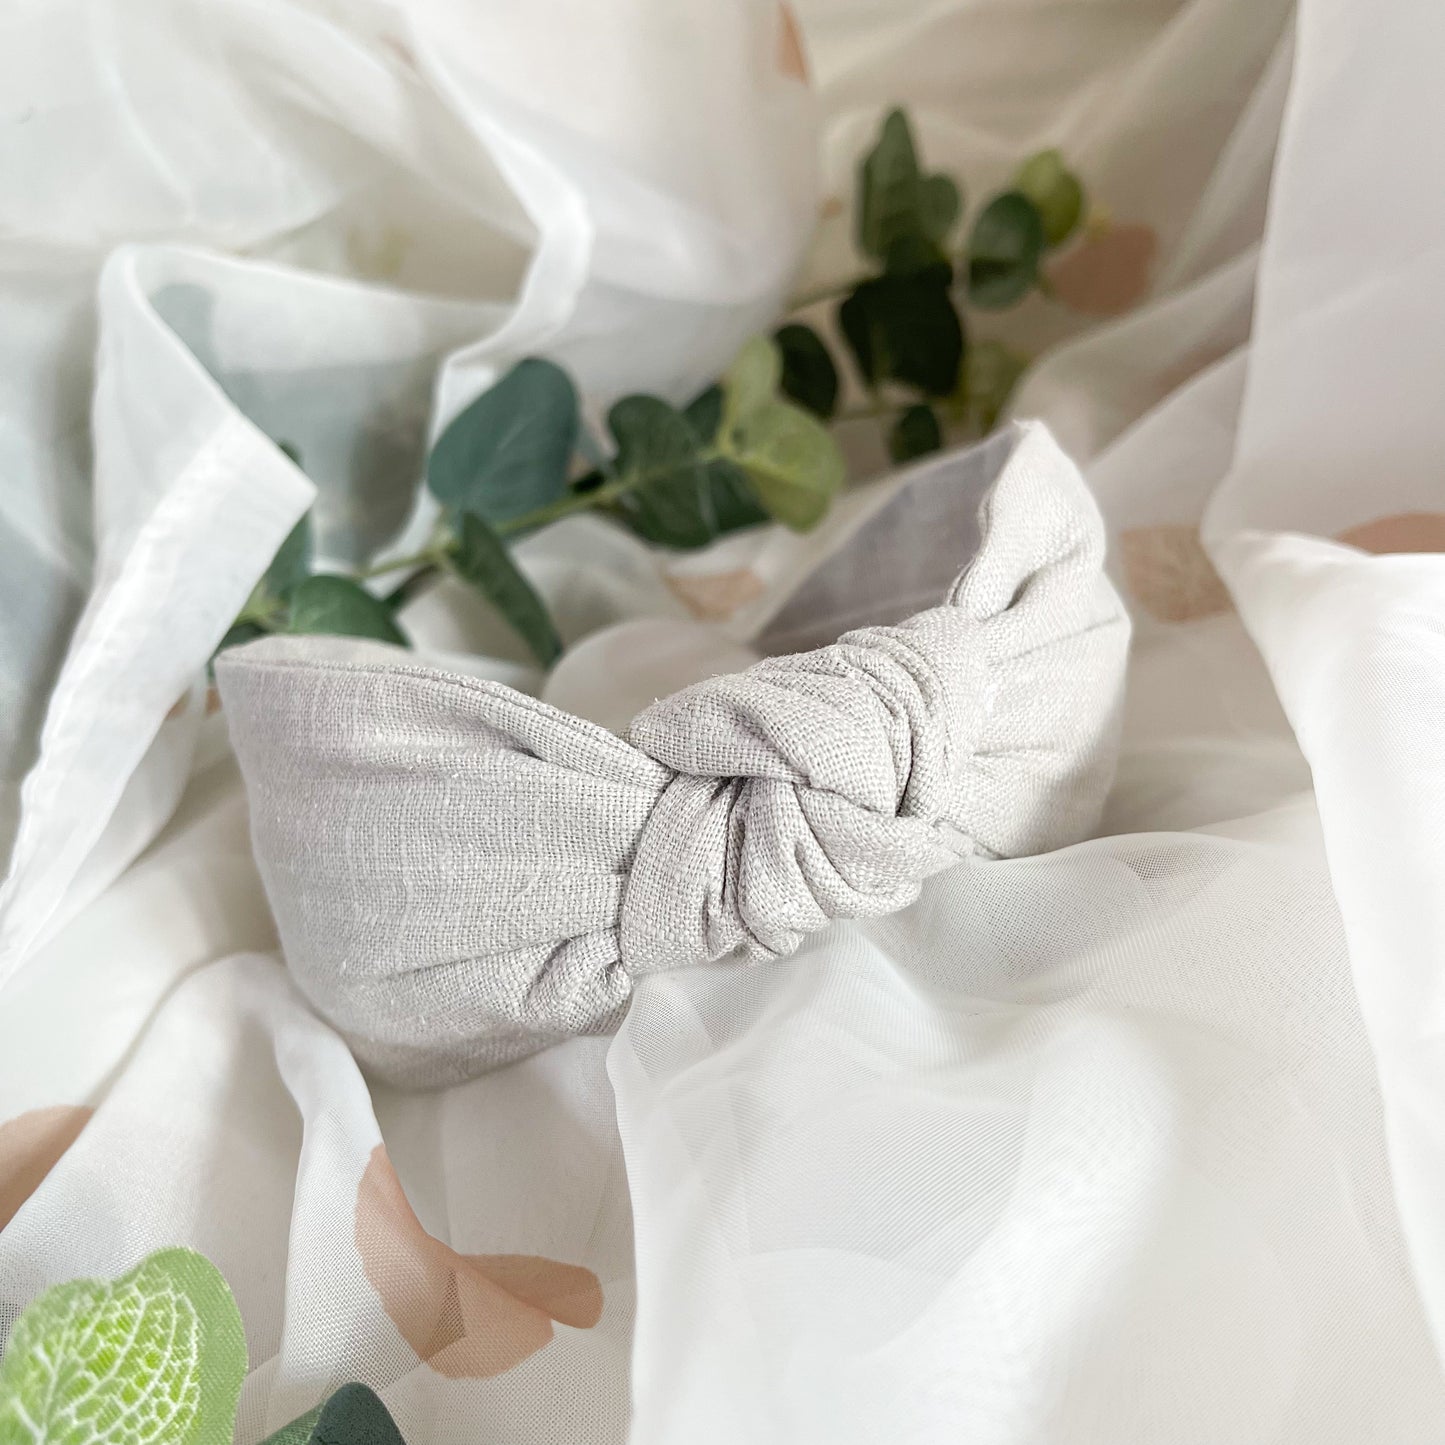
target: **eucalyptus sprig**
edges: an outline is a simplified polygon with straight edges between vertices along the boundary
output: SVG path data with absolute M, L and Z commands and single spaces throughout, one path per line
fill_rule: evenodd
M 652 394 L 624 397 L 608 412 L 606 442 L 587 433 L 573 382 L 562 368 L 542 358 L 523 359 L 450 421 L 427 458 L 425 481 L 441 512 L 427 546 L 347 576 L 315 572 L 311 522 L 305 517 L 286 540 L 222 641 L 222 648 L 275 632 L 350 634 L 406 645 L 396 614 L 403 603 L 442 576 L 454 576 L 484 595 L 510 623 L 542 665 L 555 662 L 562 644 L 546 607 L 510 554 L 510 544 L 552 522 L 587 511 L 608 518 L 654 544 L 675 549 L 699 548 L 734 530 L 772 519 L 803 531 L 821 519 L 843 479 L 842 455 L 824 423 L 865 416 L 885 422 L 891 457 L 901 462 L 940 448 L 949 432 L 980 436 L 992 429 L 1027 361 L 998 340 L 972 338 L 973 313 L 1004 310 L 1048 289 L 1040 268 L 1045 254 L 1077 233 L 1085 213 L 1085 191 L 1055 150 L 1025 160 L 1008 187 L 983 204 L 960 235 L 968 211 L 956 181 L 922 167 L 907 116 L 894 109 L 858 169 L 856 244 L 868 270 L 840 286 L 800 299 L 796 308 L 835 298 L 837 328 L 867 402 L 840 412 L 840 367 L 819 331 L 797 319 L 746 345 L 724 378 L 681 409 Z
M 652 543 L 679 549 L 701 548 L 729 531 L 773 518 L 800 531 L 817 524 L 843 480 L 843 459 L 833 439 L 815 415 L 782 394 L 785 355 L 780 343 L 760 336 L 746 345 L 725 377 L 681 411 L 657 396 L 633 395 L 617 401 L 607 416 L 611 455 L 585 435 L 576 388 L 562 367 L 540 357 L 522 360 L 456 416 L 439 437 L 426 462 L 426 484 L 442 511 L 428 546 L 407 556 L 385 559 L 352 576 L 313 572 L 312 524 L 304 517 L 283 544 L 222 642 L 222 648 L 275 632 L 345 634 L 407 644 L 394 614 L 403 601 L 441 575 L 452 575 L 480 591 L 512 625 L 541 664 L 550 666 L 562 648 L 547 608 L 513 560 L 507 544 L 564 517 L 591 511 L 611 518 Z M 365 584 L 396 575 L 400 583 L 380 597 Z M 601 465 L 588 469 L 586 458 L 601 456 Z
M 965 238 L 955 234 L 966 211 L 963 194 L 952 178 L 923 170 L 907 116 L 898 108 L 886 115 L 875 143 L 859 165 L 856 209 L 856 248 L 873 266 L 865 274 L 798 298 L 794 310 L 804 310 L 824 300 L 837 300 L 836 324 L 869 403 L 853 413 L 889 421 L 888 446 L 894 460 L 904 461 L 941 447 L 946 427 L 976 436 L 991 431 L 1027 361 L 997 340 L 973 340 L 970 313 L 1014 308 L 1033 294 L 1050 294 L 1040 266 L 1048 252 L 1076 235 L 1085 214 L 1085 192 L 1056 149 L 1043 151 L 1023 162 L 1009 187 L 990 198 L 973 216 Z M 809 358 L 810 394 L 834 399 L 822 413 L 831 417 L 839 388 L 837 369 L 823 339 L 810 327 L 796 320 L 788 325 L 789 355 Z M 784 388 L 804 401 L 803 387 L 794 390 L 785 376 Z

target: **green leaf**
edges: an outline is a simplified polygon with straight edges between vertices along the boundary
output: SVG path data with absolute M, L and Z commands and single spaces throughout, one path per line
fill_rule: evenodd
M 683 415 L 691 426 L 699 444 L 704 447 L 711 446 L 715 442 L 722 425 L 724 401 L 722 386 L 714 385 L 705 389 L 684 408 Z
M 962 396 L 980 433 L 985 434 L 993 430 L 1019 378 L 1027 366 L 1027 360 L 997 341 L 976 342 L 970 347 L 965 361 L 961 383 Z
M 782 359 L 781 388 L 783 393 L 822 419 L 830 419 L 836 410 L 839 388 L 839 377 L 830 353 L 821 339 L 811 327 L 800 323 L 790 323 L 776 331 L 774 338 Z
M 861 163 L 859 175 L 858 226 L 857 242 L 861 251 L 883 262 L 896 241 L 907 239 L 930 243 L 935 251 L 941 250 L 961 210 L 961 196 L 955 183 L 943 174 L 923 175 L 920 170 L 911 129 L 904 111 L 895 109 L 884 120 L 877 142 Z
M 942 430 L 933 409 L 926 404 L 918 404 L 909 407 L 900 414 L 890 431 L 888 442 L 890 456 L 896 463 L 902 463 L 938 450 L 943 444 Z
M 803 531 L 819 522 L 843 480 L 844 462 L 831 435 L 814 416 L 788 401 L 774 401 L 751 414 L 729 439 L 736 460 L 745 471 L 755 493 L 768 513 L 791 528 Z
M 322 1412 L 322 1406 L 317 1406 L 265 1438 L 261 1445 L 310 1445 L 313 1438 L 313 1430 Z
M 919 223 L 924 236 L 941 248 L 944 244 L 961 211 L 962 199 L 958 186 L 950 177 L 940 173 L 922 177 L 919 184 L 917 206 Z
M 774 399 L 780 384 L 783 362 L 779 347 L 771 338 L 756 335 L 746 343 L 723 379 L 723 426 L 731 428 Z
M 982 309 L 997 309 L 1015 304 L 1022 299 L 1036 283 L 1040 258 L 1045 244 L 1044 223 L 1035 204 L 1018 191 L 1008 191 L 994 198 L 975 221 L 967 248 L 969 300 Z
M 617 512 L 642 537 L 657 544 L 679 548 L 694 548 L 706 545 L 719 533 L 708 476 L 696 433 L 685 415 L 658 398 L 640 395 L 623 398 L 609 412 L 608 423 L 618 445 L 614 480 L 631 488 L 616 501 Z M 755 359 L 741 375 L 742 395 L 746 400 L 758 381 Z M 726 417 L 731 398 L 725 382 L 723 412 Z
M 311 516 L 309 512 L 302 516 L 282 543 L 261 581 L 270 595 L 283 600 L 309 575 L 313 552 Z
M 383 1402 L 369 1387 L 359 1383 L 350 1383 L 340 1387 L 327 1401 L 321 1411 L 310 1436 L 309 1445 L 405 1445 L 403 1437 Z
M 404 646 L 408 645 L 406 637 L 397 626 L 388 607 L 358 583 L 346 577 L 322 574 L 308 577 L 292 593 L 287 631 L 298 634 L 328 634 L 364 637 Z
M 915 237 L 901 237 L 890 244 L 884 263 L 885 274 L 891 277 L 928 278 L 944 286 L 951 285 L 953 278 L 953 266 L 931 242 Z
M 35 1300 L 16 1323 L 0 1364 L 0 1441 L 5 1445 L 230 1445 L 239 1391 L 248 1363 L 241 1317 L 224 1279 L 205 1258 L 187 1249 L 170 1249 L 152 1255 L 133 1271 L 111 1282 L 83 1279 L 56 1286 Z
M 447 556 L 448 565 L 463 579 L 486 596 L 524 640 L 542 665 L 549 666 L 561 655 L 561 642 L 545 606 L 526 578 L 517 568 L 503 542 L 484 520 L 472 513 L 465 513 L 460 517 L 458 534 Z
M 493 524 L 506 523 L 556 501 L 565 494 L 572 455 L 579 437 L 578 399 L 570 378 L 562 369 L 549 361 L 533 358 L 522 361 L 456 416 L 439 438 L 427 461 L 427 483 L 434 496 L 449 510 L 473 512 Z
M 1025 161 L 1015 177 L 1015 189 L 1033 203 L 1041 216 L 1046 244 L 1051 247 L 1059 245 L 1073 233 L 1082 218 L 1084 203 L 1083 188 L 1077 177 L 1067 168 L 1058 149 L 1042 151 Z
M 887 275 L 860 284 L 839 308 L 839 324 L 863 376 L 870 387 L 888 379 L 910 384 L 933 396 L 949 395 L 956 385 L 964 347 L 962 325 L 942 273 L 924 272 L 912 275 Z

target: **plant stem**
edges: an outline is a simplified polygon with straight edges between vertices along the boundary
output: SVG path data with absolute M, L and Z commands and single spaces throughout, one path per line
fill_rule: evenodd
M 574 492 L 538 509 L 507 521 L 493 524 L 494 531 L 500 536 L 507 537 L 544 526 L 570 515 L 610 503 L 632 491 L 669 474 L 671 466 L 626 473 L 585 492 Z M 727 454 L 722 446 L 699 449 L 695 460 L 704 465 Z
M 437 542 L 433 541 L 425 548 L 415 553 L 379 563 L 354 574 L 355 580 L 364 581 L 396 571 L 437 564 L 440 555 Z

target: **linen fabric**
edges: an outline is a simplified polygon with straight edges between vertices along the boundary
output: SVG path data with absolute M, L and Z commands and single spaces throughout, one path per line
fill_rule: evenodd
M 222 655 L 215 672 L 249 795 L 256 853 L 288 961 L 304 992 L 376 1074 L 408 1086 L 451 1083 L 573 1035 L 613 1028 L 637 975 L 737 954 L 755 961 L 779 959 L 833 919 L 883 915 L 913 902 L 924 880 L 959 860 L 1039 853 L 1081 839 L 1096 827 L 1113 771 L 1128 625 L 1122 603 L 1105 575 L 1102 520 L 1079 475 L 1040 426 L 1019 427 L 978 513 L 979 552 L 937 606 L 897 625 L 855 629 L 832 645 L 700 682 L 643 710 L 622 739 L 496 682 L 428 669 L 394 649 L 331 638 L 268 638 Z

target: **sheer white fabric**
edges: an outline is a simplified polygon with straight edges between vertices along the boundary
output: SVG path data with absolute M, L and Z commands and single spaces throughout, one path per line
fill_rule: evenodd
M 841 197 L 881 106 L 908 102 L 930 159 L 983 196 L 1031 149 L 1057 142 L 1119 222 L 1152 228 L 1158 249 L 1145 302 L 1087 330 L 1060 308 L 1032 307 L 997 333 L 1044 355 L 1016 398 L 1086 464 L 1137 625 L 1121 765 L 1101 837 L 1055 854 L 940 875 L 902 915 L 832 927 L 782 964 L 699 968 L 643 978 L 617 1038 L 576 1040 L 455 1089 L 411 1095 L 369 1085 L 276 963 L 233 762 L 193 680 L 214 638 L 312 491 L 267 437 L 296 441 L 319 488 L 325 553 L 337 562 L 428 521 L 382 505 L 359 456 L 403 470 L 422 444 L 435 362 L 442 417 L 510 357 L 545 346 L 604 396 L 640 384 L 684 390 L 773 312 L 816 213 L 810 111 L 785 18 L 770 4 L 325 5 L 318 2 L 22 6 L 0 47 L 8 123 L 0 161 L 0 537 L 4 537 L 0 773 L 12 785 L 32 763 L 4 896 L 0 1055 L 0 1324 L 51 1282 L 124 1270 L 152 1248 L 192 1244 L 221 1267 L 241 1304 L 252 1358 L 236 1438 L 249 1445 L 352 1377 L 379 1387 L 411 1445 L 513 1442 L 1197 1442 L 1201 1445 L 1445 1440 L 1445 1080 L 1438 1038 L 1445 780 L 1445 449 L 1438 362 L 1445 319 L 1445 126 L 1435 99 L 1445 11 L 1405 0 L 1168 0 L 1129 6 L 806 0 L 797 9 L 826 135 L 820 195 Z M 814 537 L 741 537 L 679 564 L 590 522 L 556 527 L 523 548 L 570 641 L 627 617 L 681 618 L 701 604 L 733 644 L 800 629 L 847 600 L 849 568 L 910 565 L 885 489 L 850 498 Z M 443 593 L 410 614 L 420 638 L 514 684 L 541 687 L 489 619 Z M 845 215 L 825 221 L 810 278 L 847 274 Z

